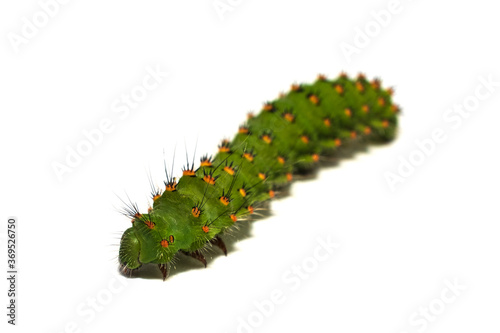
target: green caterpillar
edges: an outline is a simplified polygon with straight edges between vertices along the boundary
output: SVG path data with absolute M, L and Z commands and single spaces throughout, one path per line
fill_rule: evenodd
M 167 176 L 164 192 L 153 189 L 152 193 L 153 205 L 146 214 L 140 214 L 135 204 L 128 205 L 125 211 L 132 220 L 132 226 L 124 232 L 120 242 L 119 259 L 121 273 L 127 274 L 147 263 L 157 264 L 165 281 L 169 272 L 169 264 L 178 252 L 191 256 L 206 264 L 202 251 L 206 246 L 216 245 L 227 255 L 225 244 L 219 236 L 254 212 L 254 206 L 258 203 L 273 198 L 276 190 L 288 185 L 295 173 L 310 171 L 316 168 L 321 157 L 335 155 L 339 149 L 353 141 L 387 142 L 395 137 L 399 107 L 392 103 L 392 89 L 383 89 L 379 80 L 368 81 L 362 73 L 353 80 L 342 72 L 337 79 L 329 80 L 321 74 L 313 84 L 293 84 L 288 94 L 281 94 L 278 99 L 265 103 L 260 113 L 254 117 L 251 113 L 232 141 L 223 140 L 215 157 L 203 156 L 198 168 L 194 169 L 194 163 L 183 168 L 183 175 L 178 181 L 165 169 Z

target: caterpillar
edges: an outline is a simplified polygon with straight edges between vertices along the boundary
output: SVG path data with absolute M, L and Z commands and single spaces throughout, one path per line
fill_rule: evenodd
M 258 115 L 248 114 L 247 120 L 241 125 L 232 141 L 225 139 L 219 144 L 216 156 L 203 155 L 197 168 L 188 160 L 178 181 L 165 167 L 166 179 L 163 192 L 153 186 L 151 195 L 153 202 L 147 213 L 140 213 L 136 204 L 127 204 L 124 213 L 132 220 L 132 226 L 125 231 L 121 238 L 118 259 L 122 274 L 129 275 L 144 264 L 157 264 L 164 280 L 168 277 L 170 265 L 178 253 L 193 257 L 207 266 L 203 251 L 206 247 L 217 246 L 227 255 L 226 247 L 220 236 L 254 213 L 255 206 L 275 197 L 276 191 L 289 185 L 296 174 L 307 173 L 317 168 L 321 159 L 336 155 L 343 148 L 355 141 L 365 143 L 391 141 L 396 135 L 398 106 L 392 103 L 393 88 L 383 89 L 379 79 L 367 80 L 363 73 L 351 79 L 343 72 L 335 79 L 330 80 L 320 74 L 312 84 L 293 84 L 289 92 L 263 104 L 262 109 Z

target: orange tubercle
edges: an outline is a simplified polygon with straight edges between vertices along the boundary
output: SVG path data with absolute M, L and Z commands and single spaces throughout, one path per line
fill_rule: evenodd
M 197 207 L 193 207 L 191 213 L 192 211 L 192 215 L 197 218 L 198 217 L 200 216 L 201 212 L 201 210 Z
M 287 112 L 283 114 L 284 119 L 290 122 L 293 122 L 294 120 L 294 115 L 290 113 Z
M 262 136 L 262 140 L 268 144 L 269 144 L 273 141 L 272 140 L 270 136 L 266 134 L 265 134 Z
M 234 175 L 235 171 L 234 168 L 227 166 L 225 166 L 224 169 L 224 171 L 231 175 Z
M 209 231 L 209 227 L 207 226 L 203 226 L 202 229 L 205 233 L 208 233 Z
M 175 191 L 176 189 L 176 185 L 178 184 L 174 181 L 173 181 L 166 184 L 165 190 L 171 192 Z
M 205 175 L 203 178 L 203 180 L 207 183 L 211 185 L 214 185 L 215 183 L 215 178 L 213 176 L 209 175 Z
M 312 158 L 314 162 L 318 162 L 319 160 L 319 155 L 318 154 L 314 154 L 313 153 Z
M 190 169 L 186 170 L 183 170 L 183 176 L 195 176 L 195 171 Z
M 309 98 L 309 99 L 314 105 L 318 105 L 319 103 L 319 98 L 315 95 L 311 95 Z
M 287 173 L 286 175 L 287 181 L 290 181 L 288 182 L 292 181 L 293 177 L 292 173 Z
M 254 158 L 252 154 L 248 153 L 244 153 L 243 156 L 244 157 L 249 161 L 252 162 Z
M 220 202 L 226 206 L 229 204 L 229 198 L 225 197 L 226 196 L 222 196 L 218 199 L 220 199 Z
M 155 225 L 152 221 L 148 220 L 144 221 L 144 222 L 149 229 L 153 229 L 155 226 Z
M 212 162 L 211 162 L 210 158 L 206 158 L 202 160 L 201 159 L 200 166 L 203 167 L 210 167 L 212 166 Z
M 162 239 L 160 243 L 163 248 L 168 248 L 169 244 L 167 240 L 166 239 Z
M 264 111 L 272 111 L 274 108 L 272 104 L 270 103 L 265 103 L 262 109 Z
M 341 144 L 341 140 L 338 138 L 334 140 L 334 143 L 336 147 L 339 147 Z
M 230 217 L 233 222 L 236 222 L 237 220 L 237 216 L 235 214 L 231 214 Z

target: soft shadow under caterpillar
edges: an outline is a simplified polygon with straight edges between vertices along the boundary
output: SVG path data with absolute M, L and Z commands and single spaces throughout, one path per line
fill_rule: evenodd
M 121 272 L 127 274 L 147 263 L 157 264 L 165 280 L 168 275 L 169 265 L 177 251 L 200 260 L 206 267 L 206 261 L 200 250 L 209 245 L 216 245 L 226 254 L 226 248 L 220 236 L 247 216 L 253 213 L 255 204 L 273 198 L 276 190 L 290 183 L 294 173 L 313 170 L 322 156 L 335 155 L 338 150 L 352 141 L 361 139 L 365 142 L 387 142 L 394 138 L 397 125 L 397 115 L 399 108 L 391 101 L 392 89 L 383 89 L 379 80 L 368 81 L 362 73 L 355 79 L 350 79 L 343 73 L 337 78 L 331 81 L 321 74 L 313 84 L 293 84 L 288 94 L 281 94 L 278 99 L 265 104 L 259 114 L 254 116 L 250 114 L 232 141 L 223 140 L 215 157 L 203 156 L 199 166 L 195 169 L 193 164 L 186 166 L 178 182 L 168 173 L 164 191 L 152 190 L 153 207 L 145 214 L 139 213 L 136 205 L 129 205 L 125 212 L 132 220 L 132 226 L 124 232 L 120 242 L 119 259 Z

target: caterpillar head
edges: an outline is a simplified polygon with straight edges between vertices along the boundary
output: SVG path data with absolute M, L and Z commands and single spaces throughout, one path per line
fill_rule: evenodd
M 142 264 L 147 263 L 166 264 L 170 262 L 179 249 L 184 248 L 189 244 L 193 243 L 192 237 L 188 231 L 189 225 L 179 217 L 171 214 L 167 215 L 152 212 L 149 214 L 141 214 L 132 220 L 133 226 L 125 231 L 122 237 L 120 245 L 119 258 L 121 266 L 125 269 L 134 269 L 139 268 Z
M 176 214 L 175 209 L 170 209 L 168 214 L 163 211 L 154 210 L 147 214 L 139 214 L 132 220 L 133 226 L 126 230 L 122 237 L 120 244 L 119 260 L 121 266 L 124 271 L 136 269 L 147 263 L 152 263 L 164 265 L 172 261 L 175 255 L 179 250 L 188 251 L 192 247 L 198 247 L 216 234 L 217 230 L 212 231 L 215 234 L 206 234 L 202 228 L 197 228 L 199 232 L 193 232 L 193 226 L 184 214 Z

